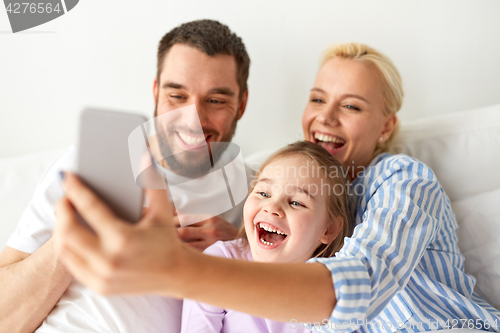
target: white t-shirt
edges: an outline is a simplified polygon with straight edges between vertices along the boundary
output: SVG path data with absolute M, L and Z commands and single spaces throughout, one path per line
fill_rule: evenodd
M 170 298 L 155 296 L 121 296 L 105 297 L 95 293 L 75 280 L 70 285 L 52 311 L 36 332 L 52 333 L 59 332 L 70 332 L 74 333 L 95 332 L 180 332 L 182 301 Z M 59 171 L 73 169 L 77 151 L 76 147 L 72 146 L 60 154 L 48 167 L 38 184 L 32 199 L 22 216 L 15 231 L 8 240 L 7 246 L 17 250 L 29 253 L 33 253 L 51 238 L 53 226 L 55 221 L 54 208 L 58 199 L 64 195 L 59 177 Z M 243 202 L 220 216 L 238 226 L 241 220 Z

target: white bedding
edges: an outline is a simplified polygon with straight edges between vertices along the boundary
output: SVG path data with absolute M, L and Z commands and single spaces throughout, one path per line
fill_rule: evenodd
M 430 166 L 434 171 L 450 198 L 459 224 L 458 232 L 461 249 L 466 259 L 465 264 L 466 272 L 474 274 L 477 278 L 477 291 L 494 306 L 500 308 L 500 265 L 498 261 L 500 254 L 500 243 L 495 241 L 500 234 L 500 215 L 495 211 L 500 201 L 500 177 L 496 169 L 500 164 L 500 105 L 494 105 L 489 107 L 444 115 L 434 118 L 427 118 L 404 125 L 398 140 L 399 151 L 414 156 Z M 35 154 L 5 159 L 0 159 L 0 211 L 2 215 L 0 226 L 0 243 L 1 249 L 15 228 L 18 220 L 29 201 L 40 175 L 58 151 L 48 151 Z M 253 168 L 268 156 L 270 152 L 265 152 L 247 157 L 247 161 Z M 460 332 L 471 333 L 475 330 L 466 329 Z M 64 304 L 56 311 L 64 311 Z

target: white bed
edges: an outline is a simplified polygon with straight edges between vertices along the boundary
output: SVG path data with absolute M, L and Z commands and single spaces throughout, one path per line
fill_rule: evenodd
M 404 124 L 396 144 L 397 150 L 415 157 L 427 164 L 432 168 L 449 196 L 459 224 L 459 245 L 466 259 L 465 264 L 466 272 L 473 274 L 477 279 L 477 292 L 499 310 L 500 306 L 500 243 L 496 241 L 500 231 L 500 216 L 496 211 L 500 203 L 500 175 L 497 169 L 500 165 L 500 104 L 492 106 L 431 117 Z M 0 244 L 2 249 L 13 231 L 19 218 L 30 199 L 38 179 L 49 162 L 57 155 L 58 151 L 48 151 L 34 154 L 4 159 L 0 159 L 0 209 L 2 220 L 0 227 Z M 268 151 L 248 156 L 247 162 L 259 164 L 269 153 Z

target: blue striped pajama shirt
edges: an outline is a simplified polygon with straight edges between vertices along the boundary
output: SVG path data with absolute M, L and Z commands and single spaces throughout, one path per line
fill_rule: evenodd
M 474 293 L 475 278 L 464 273 L 464 259 L 458 248 L 458 239 L 455 230 L 458 226 L 448 198 L 431 169 L 417 160 L 405 155 L 393 155 L 386 153 L 376 157 L 362 175 L 354 180 L 350 186 L 350 192 L 358 194 L 352 196 L 356 227 L 351 238 L 346 238 L 343 248 L 332 258 L 314 258 L 307 262 L 321 262 L 331 271 L 337 302 L 329 320 L 316 329 L 326 332 L 396 332 L 414 332 L 456 327 L 464 327 L 500 331 L 493 326 L 500 325 L 500 313 Z

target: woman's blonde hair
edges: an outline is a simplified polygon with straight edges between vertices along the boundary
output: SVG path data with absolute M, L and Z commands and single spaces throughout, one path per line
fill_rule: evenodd
M 256 180 L 258 180 L 260 175 L 267 165 L 279 159 L 295 156 L 301 157 L 310 162 L 310 165 L 318 170 L 317 174 L 322 176 L 326 183 L 328 184 L 329 192 L 327 196 L 327 204 L 328 220 L 329 226 L 334 223 L 341 223 L 341 229 L 337 237 L 328 244 L 322 244 L 313 252 L 313 257 L 331 257 L 343 247 L 344 238 L 352 236 L 353 220 L 349 210 L 349 197 L 347 193 L 346 182 L 341 164 L 319 145 L 306 141 L 299 141 L 288 145 L 274 153 L 271 157 L 269 157 L 256 174 L 252 183 L 250 194 L 254 189 Z M 248 241 L 244 225 L 243 222 L 237 238 L 241 238 L 244 247 L 248 246 Z M 341 194 L 336 194 L 336 188 L 340 183 Z M 304 221 L 304 223 L 309 223 L 312 221 Z M 312 173 L 308 170 L 308 175 Z
M 402 105 L 404 95 L 401 77 L 397 69 L 391 60 L 386 56 L 367 45 L 358 43 L 343 43 L 341 44 L 334 44 L 330 46 L 325 50 L 321 65 L 322 66 L 328 61 L 337 57 L 359 61 L 368 64 L 378 72 L 381 83 L 382 92 L 385 105 L 384 115 L 392 115 L 399 111 Z M 374 153 L 375 156 L 383 152 L 391 151 L 391 145 L 399 130 L 399 119 L 389 139 L 382 143 L 377 143 Z

